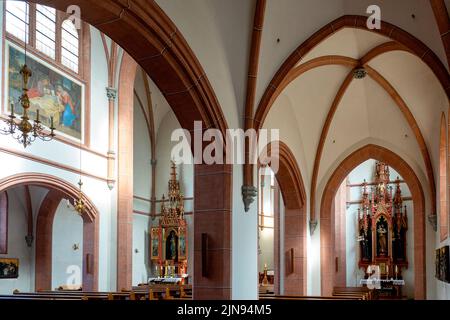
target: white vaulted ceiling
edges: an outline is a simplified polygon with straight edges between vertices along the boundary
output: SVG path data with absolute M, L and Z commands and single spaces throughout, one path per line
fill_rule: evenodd
M 417 176 L 426 177 L 426 167 L 419 144 L 405 116 L 389 93 L 377 82 L 368 75 L 363 79 L 353 79 L 342 97 L 329 128 L 324 144 L 318 172 L 317 185 L 319 189 L 323 188 L 329 176 L 344 154 L 348 154 L 364 141 L 376 141 L 409 160 L 411 167 L 420 168 Z M 327 65 L 311 69 L 293 80 L 275 101 L 269 113 L 264 127 L 269 128 L 276 122 L 275 118 L 296 118 L 296 124 L 285 121 L 285 125 L 280 126 L 281 135 L 289 146 L 296 144 L 296 136 L 300 136 L 302 143 L 302 154 L 296 154 L 297 160 L 304 159 L 307 173 L 303 175 L 306 184 L 310 184 L 317 150 L 321 133 L 328 113 L 337 93 L 345 78 L 352 68 L 347 66 L 335 65 Z M 371 60 L 368 65 L 388 81 L 410 110 L 423 136 L 430 155 L 435 176 L 437 175 L 439 147 L 439 123 L 442 112 L 447 113 L 448 103 L 447 96 L 433 72 L 417 56 L 405 51 L 388 51 Z M 332 55 L 339 55 L 358 59 L 375 47 L 392 40 L 368 31 L 345 28 L 333 34 L 311 50 L 296 66 L 300 65 L 312 59 Z M 299 133 L 292 134 L 294 126 Z M 291 106 L 286 107 L 287 100 Z
M 367 7 L 374 4 L 381 8 L 381 19 L 406 31 L 421 41 L 433 51 L 444 66 L 448 68 L 444 49 L 429 0 L 267 0 L 265 9 L 260 51 L 254 110 L 256 110 L 265 91 L 281 66 L 297 47 L 328 23 L 344 15 L 368 16 Z M 157 0 L 158 4 L 174 22 L 198 58 L 216 94 L 230 128 L 242 127 L 252 27 L 256 0 L 190 0 Z M 413 131 L 391 96 L 376 82 L 368 76 L 361 80 L 353 80 L 340 102 L 326 137 L 317 182 L 320 189 L 330 170 L 343 155 L 363 141 L 378 141 L 409 160 L 422 177 L 426 171 L 422 154 Z M 317 148 L 325 119 L 338 90 L 351 68 L 338 65 L 327 65 L 307 71 L 287 86 L 275 101 L 265 120 L 264 127 L 280 129 L 280 137 L 294 152 L 306 186 L 310 185 Z M 439 121 L 442 111 L 447 114 L 448 102 L 447 97 L 433 73 L 418 57 L 403 51 L 386 52 L 374 59 L 368 64 L 385 78 L 408 106 L 423 136 L 430 155 L 435 177 L 437 176 L 439 145 Z M 312 49 L 298 64 L 302 64 L 312 59 L 329 55 L 338 55 L 358 59 L 375 47 L 392 40 L 385 36 L 369 31 L 351 28 L 345 28 L 337 31 Z

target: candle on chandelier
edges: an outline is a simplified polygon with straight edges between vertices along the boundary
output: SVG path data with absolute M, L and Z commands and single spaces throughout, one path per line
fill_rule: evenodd
M 55 117 L 51 116 L 51 128 L 54 128 L 54 118 Z
M 36 121 L 39 122 L 40 115 L 40 111 L 38 108 L 36 111 Z
M 11 103 L 11 116 L 14 116 L 14 105 L 15 104 Z

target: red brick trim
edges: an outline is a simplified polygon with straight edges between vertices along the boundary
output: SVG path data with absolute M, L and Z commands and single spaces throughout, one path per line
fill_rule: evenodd
M 447 125 L 444 111 L 441 115 L 440 132 L 440 138 L 439 161 L 439 190 L 440 210 L 439 214 L 440 236 L 440 241 L 446 240 L 448 236 L 448 181 L 447 177 L 448 169 L 448 154 L 447 150 L 448 146 L 447 141 Z
M 250 52 L 249 59 L 249 63 L 247 81 L 247 89 L 245 107 L 244 126 L 246 130 L 253 128 L 253 118 L 255 99 L 259 61 L 260 46 L 264 21 L 264 16 L 266 5 L 266 0 L 257 0 L 255 10 Z M 253 185 L 253 176 L 252 167 L 248 165 L 244 165 L 244 170 L 243 185 L 249 186 Z M 248 140 L 246 138 L 245 143 L 245 163 L 249 163 L 249 157 L 250 153 Z
M 426 254 L 425 237 L 425 199 L 421 183 L 408 163 L 391 151 L 383 147 L 370 144 L 355 151 L 345 158 L 337 167 L 331 176 L 323 192 L 321 204 L 320 229 L 321 244 L 321 287 L 322 295 L 330 295 L 334 284 L 334 265 L 333 261 L 334 253 L 334 226 L 333 219 L 331 214 L 335 195 L 341 183 L 353 169 L 363 162 L 369 159 L 373 159 L 385 162 L 396 170 L 405 180 L 411 192 L 414 206 L 414 261 L 415 273 L 414 277 L 415 281 L 415 299 L 426 299 L 426 269 L 425 258 Z
M 446 5 L 444 0 L 430 0 L 431 7 L 432 7 L 441 38 L 447 57 L 447 61 L 450 68 L 450 20 Z
M 8 195 L 6 191 L 6 190 L 0 192 L 0 254 L 7 254 L 8 250 L 7 251 L 8 245 Z

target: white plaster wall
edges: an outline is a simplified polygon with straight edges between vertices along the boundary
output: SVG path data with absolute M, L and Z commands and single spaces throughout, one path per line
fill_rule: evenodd
M 144 215 L 134 214 L 133 217 L 133 242 L 132 246 L 133 250 L 132 257 L 132 264 L 133 272 L 132 281 L 134 287 L 141 283 L 146 283 L 148 279 L 150 270 L 149 259 L 149 234 L 148 232 L 149 228 L 150 218 Z
M 0 279 L 0 294 L 11 294 L 16 289 L 23 291 L 29 291 L 31 288 L 31 275 L 34 271 L 32 260 L 32 248 L 28 248 L 25 240 L 25 236 L 27 233 L 27 223 L 25 203 L 23 201 L 23 188 L 8 189 L 8 205 L 9 209 L 8 216 L 8 241 L 7 254 L 0 254 L 0 258 L 15 258 L 19 259 L 19 277 L 16 279 Z
M 64 199 L 59 205 L 56 211 L 53 226 L 52 249 L 52 290 L 64 285 L 78 285 L 82 284 L 83 240 L 83 220 L 71 206 L 67 207 L 67 203 Z M 78 245 L 78 249 L 74 249 L 74 245 Z
M 115 270 L 115 253 L 116 241 L 112 237 L 115 232 L 112 217 L 116 215 L 115 204 L 116 189 L 109 190 L 105 181 L 89 177 L 83 177 L 83 190 L 93 202 L 99 211 L 99 217 L 100 221 L 99 230 L 99 290 L 106 290 L 115 289 L 115 285 L 112 280 L 115 276 L 111 277 L 111 270 Z M 91 133 L 91 146 L 95 150 L 106 155 L 108 135 L 108 104 L 106 95 L 107 79 L 107 68 L 99 31 L 91 27 Z M 80 153 L 79 149 L 58 141 L 45 142 L 37 141 L 25 149 L 10 137 L 1 135 L 0 140 L 0 146 L 15 151 L 44 158 L 64 165 L 76 168 L 80 168 Z M 10 153 L 0 152 L 0 163 L 9 164 L 0 167 L 0 178 L 4 178 L 14 174 L 29 172 L 35 172 L 53 175 L 65 180 L 77 187 L 79 175 L 71 172 L 48 165 L 23 158 L 17 157 Z M 107 170 L 107 162 L 105 158 L 83 150 L 82 155 L 82 170 L 89 173 L 106 178 Z

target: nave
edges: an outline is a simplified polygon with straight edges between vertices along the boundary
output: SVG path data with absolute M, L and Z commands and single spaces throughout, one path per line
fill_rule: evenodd
M 41 0 L 19 1 L 0 1 L 2 72 L 0 79 L 0 300 L 256 300 L 450 300 L 449 177 L 449 57 L 449 2 L 445 0 L 372 1 L 366 0 L 228 0 L 126 0 Z

